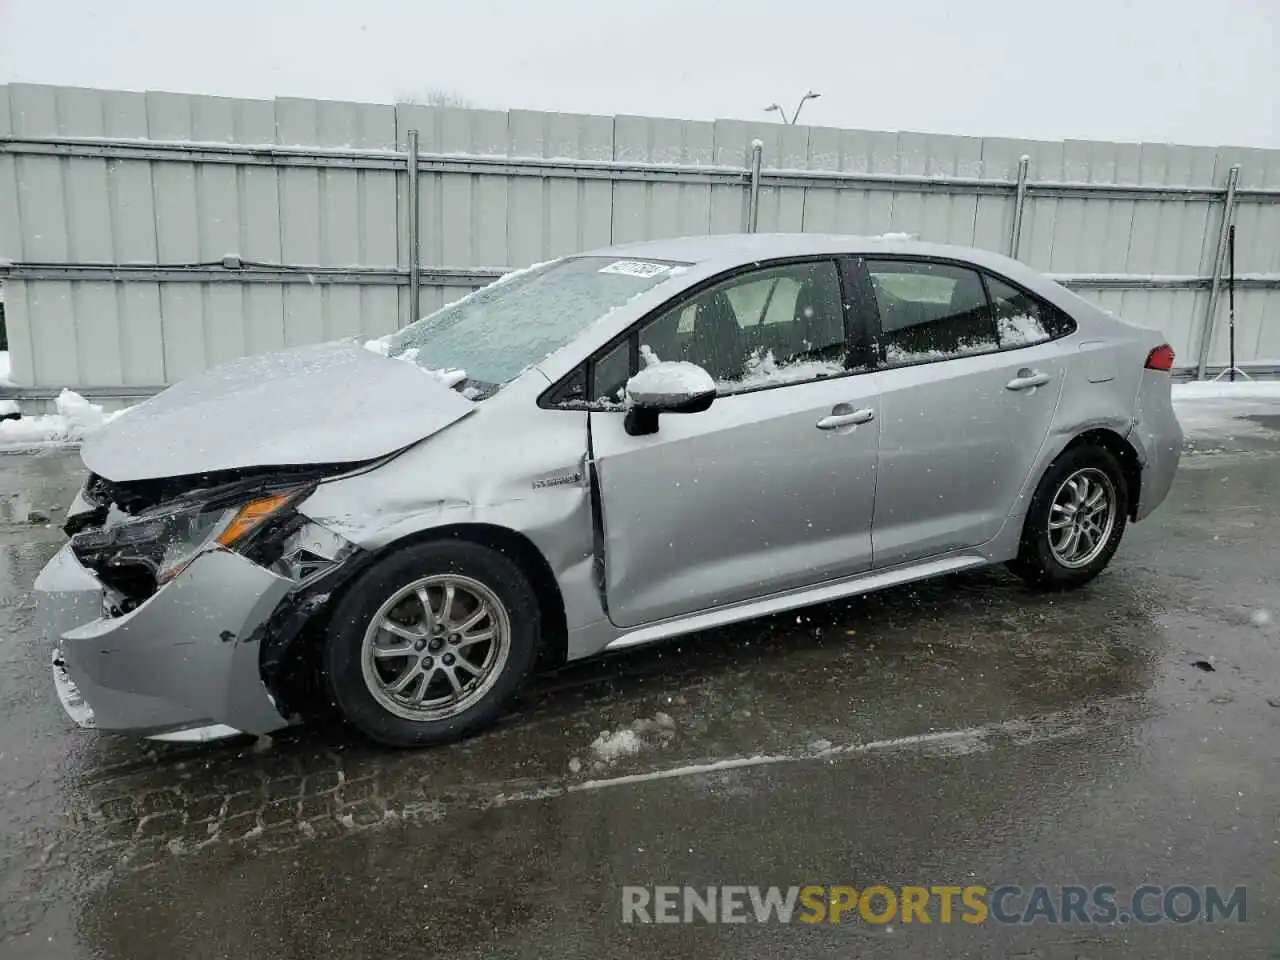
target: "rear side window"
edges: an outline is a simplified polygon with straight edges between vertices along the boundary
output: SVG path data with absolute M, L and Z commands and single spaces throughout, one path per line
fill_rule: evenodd
M 887 367 L 947 359 L 998 350 L 999 346 L 981 277 L 976 271 L 948 264 L 910 261 L 885 261 L 867 260 L 867 268 L 875 295 L 879 314 L 884 361 Z
M 1075 325 L 1063 312 L 989 275 L 987 281 L 1000 347 L 1004 349 L 1037 344 L 1073 331 Z

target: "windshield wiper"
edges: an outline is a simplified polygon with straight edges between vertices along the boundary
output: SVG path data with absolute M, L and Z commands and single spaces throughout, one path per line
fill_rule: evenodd
M 487 399 L 497 393 L 502 385 L 494 383 L 467 378 L 454 385 L 454 389 L 461 393 L 469 399 L 477 401 Z

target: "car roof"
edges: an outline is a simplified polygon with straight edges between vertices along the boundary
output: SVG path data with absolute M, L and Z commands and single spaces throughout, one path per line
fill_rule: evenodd
M 676 261 L 714 268 L 727 268 L 756 261 L 792 257 L 848 254 L 917 256 L 959 260 L 988 268 L 1025 282 L 1035 279 L 1043 281 L 1044 277 L 1024 264 L 1000 254 L 974 247 L 921 242 L 904 233 L 868 236 L 798 233 L 755 233 L 693 236 L 631 242 L 587 252 L 583 256 L 612 256 Z

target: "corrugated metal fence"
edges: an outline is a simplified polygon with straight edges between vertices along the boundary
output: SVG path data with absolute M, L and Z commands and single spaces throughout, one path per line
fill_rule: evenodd
M 1165 330 L 1185 366 L 1211 373 L 1225 361 L 1224 235 L 1228 218 L 1237 225 L 1237 320 L 1239 360 L 1280 365 L 1280 151 L 1070 141 L 1061 143 L 840 130 L 746 121 L 707 122 L 281 99 L 272 102 L 11 84 L 0 88 L 0 259 L 6 302 L 15 396 L 41 400 L 67 385 L 99 398 L 134 398 L 238 355 L 352 334 L 378 335 L 410 321 L 414 288 L 423 314 L 511 268 L 627 239 L 748 230 L 872 233 L 895 231 L 1012 253 L 1124 316 Z

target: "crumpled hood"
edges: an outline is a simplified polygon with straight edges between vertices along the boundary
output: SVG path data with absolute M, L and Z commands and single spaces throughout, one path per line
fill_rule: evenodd
M 117 417 L 86 439 L 80 452 L 87 469 L 111 481 L 124 482 L 260 466 L 286 466 L 365 461 L 400 449 L 437 432 L 471 412 L 476 405 L 417 364 L 386 357 L 365 348 L 354 338 L 242 358 L 174 385 Z

